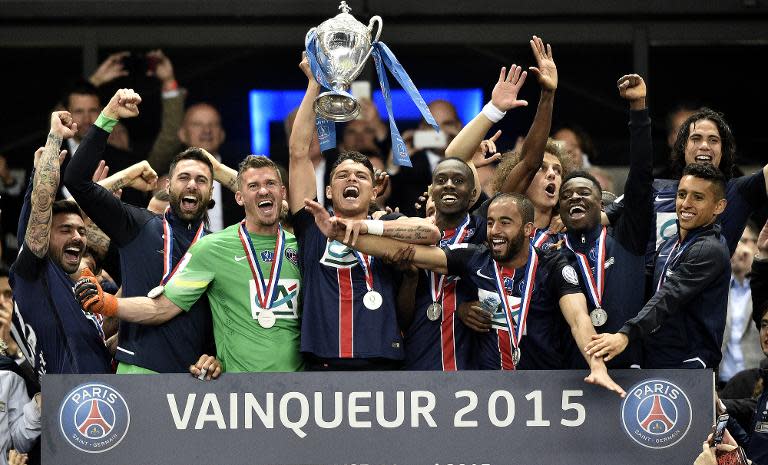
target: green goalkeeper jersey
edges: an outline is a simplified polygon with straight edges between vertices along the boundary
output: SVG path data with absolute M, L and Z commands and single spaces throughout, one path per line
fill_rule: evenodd
M 218 357 L 225 372 L 297 371 L 303 368 L 303 360 L 300 351 L 300 323 L 301 311 L 299 299 L 300 277 L 298 262 L 298 245 L 294 235 L 285 231 L 286 241 L 277 287 L 277 295 L 270 306 L 275 318 L 274 326 L 265 329 L 257 319 L 263 310 L 260 306 L 256 283 L 249 264 L 249 259 L 238 234 L 239 222 L 217 233 L 204 236 L 188 250 L 175 274 L 165 287 L 165 297 L 186 311 L 206 292 L 213 317 L 213 327 Z M 275 247 L 276 236 L 266 236 L 249 233 L 255 252 L 255 256 L 265 280 L 269 281 Z

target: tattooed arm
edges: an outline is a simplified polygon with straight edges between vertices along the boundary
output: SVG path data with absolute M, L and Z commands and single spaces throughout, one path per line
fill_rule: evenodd
M 208 157 L 213 167 L 213 171 L 214 179 L 220 183 L 232 192 L 237 192 L 239 189 L 237 181 L 237 171 L 231 168 L 218 160 L 212 155 L 204 149 L 200 150 Z
M 98 259 L 101 260 L 106 256 L 110 245 L 110 238 L 94 223 L 89 219 L 85 221 L 86 229 L 87 245 L 93 249 Z
M 98 184 L 111 192 L 116 192 L 125 187 L 129 187 L 146 192 L 151 191 L 155 188 L 157 180 L 157 175 L 150 165 L 148 161 L 141 161 L 98 182 Z
M 33 189 L 31 195 L 31 208 L 25 236 L 26 247 L 37 257 L 42 258 L 47 254 L 48 249 L 52 214 L 51 210 L 60 181 L 60 149 L 63 139 L 73 137 L 77 129 L 77 125 L 73 121 L 69 112 L 54 112 L 51 116 L 51 127 L 44 150 L 36 162 L 36 169 L 33 181 Z

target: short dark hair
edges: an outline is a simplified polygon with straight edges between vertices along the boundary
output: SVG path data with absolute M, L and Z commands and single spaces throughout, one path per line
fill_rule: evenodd
M 273 169 L 276 173 L 281 185 L 283 182 L 281 173 L 278 165 L 268 157 L 260 155 L 249 155 L 238 165 L 237 184 L 239 187 L 242 180 L 242 176 L 245 171 L 252 168 L 257 169 L 267 167 Z
M 714 189 L 717 201 L 718 200 L 725 198 L 726 182 L 725 177 L 719 169 L 708 163 L 694 163 L 686 165 L 683 171 L 682 176 L 692 176 L 709 181 L 713 184 Z
M 346 160 L 350 160 L 356 163 L 362 163 L 370 172 L 372 180 L 373 179 L 375 171 L 371 162 L 367 156 L 359 152 L 355 151 L 348 151 L 340 154 L 337 160 L 332 166 L 330 170 L 330 175 L 332 179 L 334 172 L 338 166 Z
M 72 94 L 83 95 L 92 95 L 99 99 L 98 88 L 88 81 L 83 79 L 77 81 L 67 88 L 62 96 L 61 103 L 64 108 L 69 109 L 69 100 Z
M 577 170 L 568 173 L 562 180 L 561 189 L 562 190 L 567 181 L 576 178 L 584 178 L 589 180 L 597 187 L 598 191 L 598 197 L 602 198 L 603 189 L 600 183 L 593 175 L 586 171 L 582 170 Z
M 54 202 L 51 209 L 52 211 L 52 216 L 59 214 L 75 214 L 79 216 L 84 220 L 84 215 L 78 204 L 73 200 L 66 199 L 62 199 Z
M 492 204 L 502 200 L 512 200 L 517 206 L 521 216 L 523 224 L 534 222 L 535 210 L 530 200 L 524 195 L 516 193 L 501 193 L 494 196 L 489 204 L 489 209 Z
M 195 160 L 204 163 L 209 169 L 211 173 L 211 184 L 213 181 L 213 166 L 211 162 L 199 147 L 191 147 L 176 155 L 172 161 L 169 168 L 169 175 L 172 176 L 176 166 L 180 162 L 184 160 Z
M 723 114 L 706 107 L 701 109 L 689 117 L 681 126 L 678 131 L 677 137 L 672 149 L 671 162 L 672 173 L 679 178 L 686 164 L 685 157 L 685 150 L 690 132 L 691 124 L 704 120 L 712 121 L 717 127 L 721 141 L 721 160 L 718 168 L 723 174 L 727 180 L 733 177 L 736 150 L 735 139 L 729 126 Z
M 166 202 L 170 201 L 170 196 L 167 190 L 165 189 L 160 189 L 156 190 L 152 197 L 153 198 L 159 201 Z
M 475 180 L 474 173 L 472 169 L 467 162 L 459 158 L 455 157 L 446 157 L 438 162 L 432 172 L 432 179 L 434 180 L 435 173 L 440 165 L 447 162 L 457 162 L 461 164 L 466 173 L 468 179 L 470 183 L 470 190 L 475 189 Z

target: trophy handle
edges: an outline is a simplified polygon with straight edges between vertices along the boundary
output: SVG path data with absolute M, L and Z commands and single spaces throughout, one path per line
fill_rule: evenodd
M 371 18 L 369 22 L 368 28 L 369 32 L 373 33 L 373 25 L 378 24 L 377 31 L 371 42 L 372 45 L 378 42 L 382 31 L 383 26 L 383 22 L 380 16 L 376 15 Z
M 377 31 L 371 42 L 371 46 L 367 52 L 365 56 L 360 62 L 353 74 L 356 78 L 359 75 L 372 53 L 373 47 L 379 40 L 380 35 L 382 31 L 383 23 L 381 17 L 377 15 L 378 16 L 373 16 L 370 20 L 368 28 L 369 32 L 372 33 L 374 24 L 378 24 Z
M 306 48 L 310 40 L 310 36 L 316 31 L 316 27 L 312 27 L 307 33 L 305 36 L 305 48 Z

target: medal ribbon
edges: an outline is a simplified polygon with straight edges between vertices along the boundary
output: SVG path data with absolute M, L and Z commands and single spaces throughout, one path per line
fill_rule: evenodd
M 166 216 L 170 213 L 170 207 L 167 207 L 163 215 L 163 256 L 163 273 L 160 284 L 165 285 L 173 276 L 176 272 L 181 259 L 174 267 L 172 262 L 173 242 L 173 232 L 172 227 Z M 189 247 L 191 247 L 198 239 L 204 235 L 204 221 L 201 221 L 200 225 Z
M 432 301 L 436 303 L 442 301 L 442 298 L 445 276 L 440 274 L 425 270 L 430 280 L 430 290 L 432 298 Z M 467 229 L 470 221 L 470 216 L 467 214 L 462 222 L 455 230 L 453 236 L 446 240 L 446 247 L 454 244 L 463 242 L 468 231 Z M 440 241 L 442 243 L 444 239 Z
M 277 296 L 277 285 L 283 261 L 286 244 L 285 233 L 280 223 L 278 226 L 278 232 L 276 238 L 269 278 L 268 282 L 265 282 L 257 257 L 256 252 L 246 227 L 246 221 L 242 220 L 238 229 L 239 238 L 247 257 L 249 266 L 256 284 L 258 303 L 262 309 L 270 309 Z
M 372 267 L 373 259 L 367 255 L 352 249 L 352 251 L 355 255 L 359 263 L 363 270 L 365 277 L 366 286 L 368 291 L 374 291 L 374 284 Z
M 689 245 L 695 241 L 695 239 L 702 233 L 699 233 L 689 236 L 688 240 L 686 240 L 684 245 L 678 240 L 677 244 L 670 253 L 662 269 L 656 289 L 657 292 L 662 286 L 665 280 L 666 274 L 668 267 L 675 263 Z M 674 252 L 677 250 L 676 255 Z
M 549 235 L 546 231 L 548 229 L 536 229 L 533 234 L 532 240 L 534 247 L 540 247 L 549 239 Z
M 595 245 L 597 252 L 597 257 L 595 265 L 596 277 L 592 273 L 589 261 L 587 256 L 578 252 L 572 247 L 567 235 L 565 235 L 565 244 L 576 256 L 580 271 L 584 280 L 587 284 L 590 298 L 595 308 L 600 308 L 603 295 L 604 295 L 605 277 L 606 238 L 607 232 L 607 228 L 603 226 L 601 232 L 596 241 Z
M 519 342 L 524 334 L 526 322 L 532 299 L 532 294 L 534 287 L 534 283 L 538 265 L 538 256 L 532 244 L 529 244 L 529 259 L 525 271 L 525 285 L 523 295 L 521 296 L 520 311 L 518 319 L 518 324 L 515 328 L 512 312 L 512 307 L 508 299 L 503 279 L 502 269 L 494 259 L 495 285 L 500 296 L 509 330 L 510 341 L 513 351 L 518 348 Z M 513 271 L 512 280 L 514 286 L 514 273 Z

